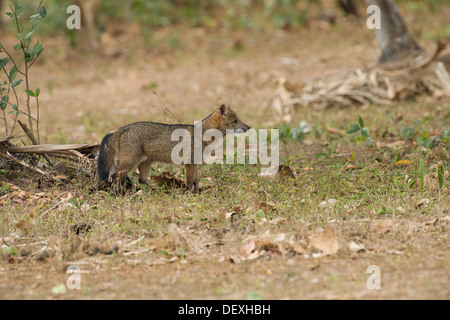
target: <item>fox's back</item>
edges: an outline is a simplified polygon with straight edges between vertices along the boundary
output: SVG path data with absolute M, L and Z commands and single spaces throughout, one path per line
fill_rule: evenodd
M 172 162 L 171 157 L 173 148 L 181 142 L 178 140 L 172 141 L 172 136 L 176 129 L 181 129 L 191 137 L 193 133 L 193 125 L 177 124 L 166 124 L 154 122 L 137 122 L 125 126 L 118 129 L 120 134 L 119 147 L 120 153 L 124 156 L 140 156 L 145 157 L 151 161 L 168 163 Z

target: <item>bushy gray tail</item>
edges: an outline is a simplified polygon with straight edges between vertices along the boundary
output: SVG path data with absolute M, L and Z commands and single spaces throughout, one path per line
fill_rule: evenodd
M 107 180 L 109 176 L 111 168 L 114 162 L 114 158 L 117 151 L 117 142 L 116 144 L 117 136 L 115 133 L 108 133 L 102 140 L 100 147 L 98 161 L 98 176 L 100 182 Z

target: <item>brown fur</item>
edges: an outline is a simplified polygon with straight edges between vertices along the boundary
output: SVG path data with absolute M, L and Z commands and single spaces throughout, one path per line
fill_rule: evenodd
M 121 181 L 123 175 L 130 171 L 135 167 L 139 167 L 139 182 L 143 184 L 147 184 L 148 175 L 152 162 L 172 163 L 171 155 L 173 148 L 180 142 L 176 141 L 171 141 L 172 133 L 177 129 L 187 129 L 191 135 L 192 149 L 191 159 L 194 159 L 193 148 L 194 125 L 190 125 L 178 124 L 174 125 L 151 122 L 137 122 L 112 131 L 103 138 L 100 149 L 98 164 L 99 181 L 103 182 L 111 178 L 115 170 L 117 169 L 117 182 Z M 242 122 L 231 108 L 223 105 L 208 117 L 202 120 L 202 129 L 203 133 L 209 129 L 219 129 L 225 137 L 226 129 L 241 129 L 245 131 L 251 128 Z M 187 189 L 197 189 L 199 183 L 198 164 L 185 164 L 185 172 Z M 211 142 L 203 142 L 203 149 Z M 114 165 L 114 158 L 117 157 L 117 168 Z

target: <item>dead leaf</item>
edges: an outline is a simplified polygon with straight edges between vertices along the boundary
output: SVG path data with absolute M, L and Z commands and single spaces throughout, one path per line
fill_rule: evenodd
M 334 199 L 329 199 L 325 201 L 323 201 L 318 205 L 323 208 L 329 207 L 327 208 L 331 208 L 335 205 L 333 204 L 336 204 L 338 200 Z
M 243 246 L 239 249 L 240 254 L 245 257 L 247 257 L 251 255 L 255 250 L 256 246 L 256 243 L 254 239 L 250 240 Z
M 80 223 L 82 224 L 76 224 L 71 226 L 70 229 L 77 235 L 86 233 L 90 232 L 90 231 L 92 227 L 91 225 L 84 223 Z
M 232 263 L 237 264 L 241 263 L 243 261 L 239 256 L 235 255 L 230 255 L 229 257 L 229 261 Z
M 406 212 L 406 211 L 402 206 L 398 206 L 397 209 L 400 213 L 405 214 Z
M 436 175 L 434 173 L 432 174 L 428 174 L 424 176 L 424 186 L 429 189 L 434 191 L 438 191 L 439 189 L 439 183 Z
M 435 218 L 435 219 L 430 221 L 426 221 L 424 224 L 425 226 L 429 226 L 431 225 L 436 226 L 438 225 L 440 220 L 438 219 L 440 218 Z
M 377 142 L 376 147 L 379 149 L 384 147 L 392 149 L 398 149 L 406 144 L 405 143 L 405 142 L 401 140 L 398 141 L 390 143 Z
M 20 221 L 16 224 L 16 228 L 17 228 L 25 232 L 27 232 L 31 229 L 32 225 L 29 221 L 22 220 Z
M 15 258 L 12 256 L 8 256 L 10 257 L 6 257 L 5 259 L 8 264 L 14 264 L 15 262 Z
M 230 212 L 225 214 L 225 219 L 231 219 L 234 215 L 238 214 L 234 211 Z
M 305 255 L 303 254 L 308 254 L 308 247 L 306 242 L 302 241 L 300 242 L 295 242 L 291 244 L 292 249 L 297 253 L 300 254 Z
M 421 208 L 419 207 L 424 207 L 424 208 L 428 207 L 429 200 L 426 198 L 419 200 L 415 205 L 416 209 Z
M 167 229 L 168 230 L 168 234 L 170 241 L 170 245 L 175 249 L 178 247 L 182 246 L 186 251 L 191 251 L 193 248 L 193 241 L 179 228 L 174 224 L 170 224 Z
M 393 249 L 389 249 L 388 251 L 387 249 L 387 254 L 398 255 L 403 255 L 404 253 L 404 252 L 397 250 Z
M 347 165 L 344 169 L 344 171 L 356 170 L 360 170 L 361 168 L 355 165 L 349 164 L 351 165 Z
M 59 174 L 61 175 L 65 175 L 68 171 L 67 163 L 65 162 L 59 162 L 54 166 L 54 170 Z
M 295 180 L 296 178 L 296 177 L 292 169 L 288 166 L 279 165 L 279 171 L 278 169 L 279 178 L 281 181 L 285 181 L 289 179 L 291 179 Z
M 332 228 L 327 228 L 322 232 L 317 232 L 310 236 L 310 243 L 312 247 L 320 251 L 325 255 L 333 255 L 337 253 L 340 247 L 336 234 Z
M 172 175 L 168 172 L 164 172 L 164 173 L 158 176 L 153 176 L 152 179 L 157 183 L 159 187 L 161 187 L 165 185 L 169 188 L 184 188 L 186 183 L 182 180 Z
M 271 275 L 272 273 L 271 269 L 264 269 L 263 273 L 266 275 Z
M 358 253 L 363 252 L 367 251 L 366 250 L 364 246 L 364 245 L 356 243 L 355 241 L 351 241 L 349 244 L 349 247 L 350 251 Z
M 237 205 L 239 206 L 234 207 L 231 212 L 226 213 L 221 215 L 222 218 L 227 219 L 231 219 L 236 215 L 238 215 L 243 212 L 241 211 L 243 210 L 241 205 Z
M 383 233 L 385 233 L 389 232 L 394 224 L 394 221 L 391 219 L 386 219 L 384 220 L 378 220 L 373 222 L 374 227 L 379 231 Z
M 345 131 L 343 130 L 330 127 L 328 128 L 327 129 L 328 133 L 333 134 L 339 135 L 341 136 L 345 135 Z
M 172 263 L 178 260 L 178 257 L 173 257 L 169 259 L 162 258 L 155 261 L 149 262 L 148 265 L 151 266 L 160 265 L 164 265 Z
M 259 201 L 258 201 L 257 205 L 259 209 L 266 211 L 274 211 L 276 210 L 276 206 L 274 202 L 270 201 L 271 202 Z

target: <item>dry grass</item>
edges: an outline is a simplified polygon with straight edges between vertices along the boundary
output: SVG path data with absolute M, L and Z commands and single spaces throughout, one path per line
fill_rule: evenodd
M 0 229 L 3 257 L 0 263 L 0 297 L 10 299 L 24 298 L 73 299 L 243 299 L 259 297 L 265 299 L 359 299 L 363 298 L 449 299 L 449 289 L 449 143 L 442 130 L 448 125 L 450 117 L 447 100 L 421 99 L 404 105 L 312 110 L 300 107 L 292 117 L 291 129 L 302 119 L 312 128 L 300 141 L 288 138 L 282 142 L 282 162 L 293 170 L 296 180 L 259 176 L 259 166 L 205 166 L 201 169 L 203 192 L 196 194 L 154 186 L 118 197 L 111 193 L 93 190 L 95 178 L 83 164 L 69 163 L 63 183 L 54 184 L 20 167 L 2 162 L 0 174 Z M 53 93 L 42 92 L 43 120 L 42 127 L 50 143 L 95 143 L 107 132 L 121 125 L 144 118 L 168 122 L 151 90 L 157 82 L 157 90 L 175 114 L 184 122 L 191 122 L 207 114 L 218 104 L 231 102 L 243 120 L 255 127 L 276 127 L 279 123 L 266 121 L 272 118 L 271 110 L 260 107 L 271 99 L 279 76 L 292 77 L 296 74 L 312 76 L 377 60 L 375 51 L 364 51 L 357 42 L 365 40 L 365 34 L 337 43 L 332 34 L 319 32 L 320 36 L 304 33 L 302 38 L 289 33 L 250 36 L 245 50 L 229 58 L 226 51 L 233 47 L 234 35 L 228 34 L 201 44 L 205 53 L 188 52 L 184 55 L 157 56 L 142 64 L 119 59 L 107 64 L 79 59 L 62 70 L 48 61 L 37 69 L 42 76 L 36 80 L 41 88 L 52 87 Z M 67 266 L 78 265 L 82 272 L 82 290 L 59 292 L 52 290 L 67 281 Z M 365 120 L 374 143 L 371 148 L 345 132 L 360 116 Z M 372 265 L 381 267 L 381 290 L 367 290 L 367 268 Z M 433 149 L 422 147 L 423 137 L 438 135 L 441 142 Z M 422 120 L 410 136 L 401 137 L 402 127 L 411 127 L 416 119 Z M 181 178 L 181 169 L 156 166 L 153 173 L 158 174 L 168 169 Z M 437 172 L 442 166 L 445 182 L 439 187 Z M 395 165 L 398 159 L 412 161 L 404 165 Z M 332 55 L 328 47 L 330 42 L 335 46 Z M 129 174 L 135 183 L 137 175 Z M 25 161 L 38 162 L 24 156 Z M 355 60 L 346 59 L 351 54 Z

